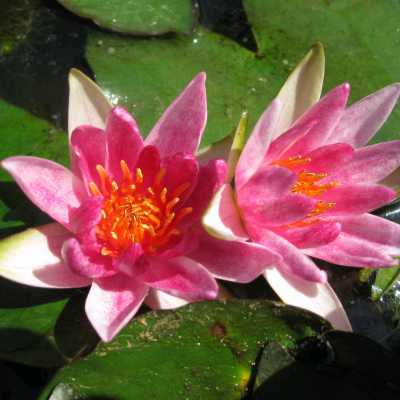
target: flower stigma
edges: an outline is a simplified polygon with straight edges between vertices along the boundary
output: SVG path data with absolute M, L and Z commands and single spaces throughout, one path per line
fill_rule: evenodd
M 101 218 L 96 228 L 96 236 L 102 245 L 101 252 L 103 256 L 117 257 L 134 243 L 139 243 L 145 252 L 152 253 L 171 242 L 172 238 L 182 236 L 178 226 L 180 222 L 193 211 L 192 207 L 179 208 L 181 197 L 192 184 L 188 182 L 181 184 L 170 193 L 167 187 L 161 184 L 166 173 L 165 168 L 160 168 L 156 174 L 151 184 L 145 183 L 145 177 L 141 168 L 136 168 L 133 174 L 124 160 L 120 160 L 120 165 L 122 177 L 119 183 L 112 179 L 102 165 L 97 165 L 96 169 L 99 176 L 100 187 L 93 181 L 89 185 L 92 196 L 103 196 L 104 200 L 101 212 Z

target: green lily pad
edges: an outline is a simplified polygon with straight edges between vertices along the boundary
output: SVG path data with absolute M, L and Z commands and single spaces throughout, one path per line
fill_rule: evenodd
M 90 351 L 98 341 L 98 337 L 94 332 L 85 316 L 84 309 L 84 301 L 86 294 L 78 291 L 54 290 L 34 288 L 13 283 L 2 278 L 0 282 L 0 359 L 33 366 L 48 367 L 60 366 Z
M 352 85 L 351 101 L 357 100 L 386 85 L 399 80 L 400 72 L 399 58 L 392 55 L 398 54 L 400 33 L 398 19 L 400 4 L 397 0 L 384 0 L 379 2 L 360 0 L 337 0 L 333 1 L 319 0 L 306 1 L 296 0 L 283 1 L 277 0 L 268 1 L 262 0 L 242 0 L 258 43 L 259 52 L 267 57 L 276 68 L 293 67 L 308 48 L 317 41 L 323 42 L 326 52 L 325 91 L 342 82 L 347 81 Z M 373 141 L 377 142 L 399 138 L 400 111 L 398 108 Z
M 166 108 L 195 75 L 201 71 L 206 71 L 207 75 L 208 122 L 202 144 L 206 146 L 223 138 L 234 131 L 243 110 L 249 110 L 249 122 L 252 126 L 267 105 L 268 101 L 278 90 L 284 79 L 285 71 L 276 71 L 267 59 L 258 59 L 255 54 L 245 49 L 229 39 L 201 28 L 191 37 L 178 37 L 168 40 L 152 39 L 138 40 L 95 32 L 89 34 L 87 48 L 87 58 L 96 75 L 96 80 L 113 102 L 126 106 L 136 117 L 145 136 Z
M 191 0 L 114 0 L 110 1 L 96 0 L 57 0 L 63 5 L 71 11 L 83 17 L 90 18 L 97 24 L 102 27 L 119 32 L 141 35 L 158 35 L 170 32 L 179 32 L 190 33 L 194 22 L 192 4 Z
M 68 163 L 68 140 L 66 134 L 56 129 L 49 123 L 34 116 L 29 113 L 10 104 L 0 100 L 0 135 L 1 139 L 0 156 L 0 160 L 10 156 L 21 155 L 37 156 L 54 160 L 65 165 Z M 0 170 L 0 235 L 3 230 L 21 227 L 26 224 L 31 225 L 42 223 L 47 220 L 41 212 L 28 201 L 5 171 Z
M 371 296 L 373 300 L 378 300 L 385 294 L 389 291 L 396 282 L 400 282 L 400 267 L 394 267 L 392 268 L 385 268 L 378 270 L 373 284 L 371 288 Z
M 315 315 L 299 309 L 266 301 L 231 301 L 226 303 L 212 302 L 192 304 L 176 311 L 151 312 L 138 317 L 119 334 L 111 343 L 99 345 L 97 349 L 83 360 L 73 363 L 61 370 L 39 399 L 47 399 L 53 388 L 60 384 L 67 390 L 80 398 L 138 399 L 239 399 L 244 393 L 252 374 L 252 366 L 260 349 L 268 342 L 273 341 L 288 350 L 295 351 L 300 341 L 307 337 L 317 336 L 328 328 L 327 324 Z

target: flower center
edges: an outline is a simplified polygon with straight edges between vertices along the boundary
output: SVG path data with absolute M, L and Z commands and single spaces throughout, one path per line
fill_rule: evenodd
M 277 161 L 272 164 L 289 169 L 297 174 L 297 180 L 290 190 L 294 193 L 302 194 L 311 197 L 315 197 L 322 194 L 331 189 L 340 185 L 339 181 L 333 181 L 322 184 L 318 182 L 327 177 L 328 173 L 315 173 L 300 168 L 310 163 L 312 158 L 308 157 L 304 158 L 300 155 Z M 327 202 L 319 200 L 312 211 L 308 214 L 306 218 L 301 221 L 291 224 L 291 227 L 298 227 L 307 225 L 320 221 L 315 217 L 335 207 L 335 202 Z
M 161 168 L 155 176 L 151 185 L 145 185 L 143 173 L 140 168 L 136 168 L 133 175 L 125 161 L 121 160 L 120 165 L 122 173 L 122 178 L 119 184 L 111 178 L 101 165 L 96 166 L 100 181 L 100 189 L 93 181 L 88 185 L 93 196 L 104 196 L 104 201 L 100 221 L 96 228 L 96 235 L 102 246 L 101 255 L 116 257 L 134 243 L 139 243 L 145 252 L 151 253 L 170 242 L 172 238 L 180 236 L 181 232 L 178 228 L 179 222 L 194 210 L 190 207 L 177 209 L 181 200 L 180 196 L 191 186 L 189 182 L 182 184 L 169 193 L 168 188 L 161 184 L 166 172 L 165 168 Z

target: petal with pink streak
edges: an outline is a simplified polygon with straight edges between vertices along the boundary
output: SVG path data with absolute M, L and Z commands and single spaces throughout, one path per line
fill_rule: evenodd
M 154 310 L 162 310 L 175 309 L 189 304 L 189 301 L 171 295 L 162 291 L 151 289 L 148 295 L 145 300 L 145 304 L 149 307 Z
M 161 186 L 165 186 L 168 190 L 167 198 L 171 199 L 177 196 L 181 199 L 179 205 L 183 205 L 184 203 L 189 197 L 193 191 L 197 183 L 199 168 L 198 162 L 194 156 L 190 155 L 185 155 L 180 153 L 168 158 L 164 161 L 163 166 L 165 169 L 165 177 L 161 182 Z M 187 184 L 188 186 L 183 192 L 176 194 L 176 190 L 180 191 L 181 186 Z
M 207 116 L 207 111 L 205 81 L 206 77 L 205 73 L 200 73 L 193 79 L 179 96 L 167 109 L 161 117 L 150 133 L 145 142 L 148 145 L 155 145 L 159 150 L 162 157 L 170 156 L 179 152 L 195 154 L 201 139 L 206 124 Z
M 288 169 L 277 166 L 273 166 L 266 164 L 261 167 L 247 182 L 241 189 L 237 190 L 238 196 L 238 201 L 241 206 L 245 206 L 251 203 L 258 202 L 260 198 L 270 200 L 279 198 L 284 195 L 288 194 L 293 186 L 297 179 L 296 174 Z
M 341 142 L 345 142 L 357 148 L 365 145 L 375 134 L 380 128 L 389 116 L 396 104 L 400 94 L 400 83 L 395 83 L 384 88 L 362 99 L 348 108 L 345 112 L 329 138 L 327 143 Z
M 143 141 L 140 135 L 139 129 L 134 119 L 126 110 L 121 107 L 114 107 L 107 117 L 106 134 L 107 155 L 106 166 L 106 170 L 111 173 L 114 178 L 118 181 L 120 181 L 122 175 L 120 163 L 122 159 L 127 163 L 128 167 L 132 169 L 136 164 L 140 153 L 143 147 Z
M 135 264 L 141 259 L 144 254 L 143 248 L 142 248 L 141 244 L 137 243 L 132 243 L 129 247 L 115 262 L 117 268 L 122 272 L 133 277 L 135 276 Z
M 140 168 L 143 174 L 143 183 L 145 187 L 151 186 L 158 172 L 159 172 L 161 163 L 160 156 L 158 149 L 154 146 L 145 146 L 142 150 L 137 161 L 136 168 Z
M 381 185 L 373 185 L 353 184 L 349 185 L 341 186 L 328 190 L 323 194 L 318 196 L 318 200 L 335 203 L 333 207 L 325 212 L 324 215 L 343 215 L 360 214 L 371 211 L 391 202 L 396 196 L 396 191 Z
M 322 259 L 332 263 L 345 266 L 378 268 L 385 266 L 393 266 L 398 264 L 398 262 L 388 255 L 386 246 L 370 242 L 352 235 L 342 232 L 335 240 L 327 245 L 316 248 L 302 250 L 307 254 L 313 257 Z
M 219 240 L 212 237 L 203 232 L 200 236 L 199 247 L 188 256 L 205 266 L 215 277 L 226 280 L 244 283 L 250 282 L 256 278 L 267 268 L 281 260 L 279 255 L 259 244 L 244 241 L 239 239 L 235 240 Z
M 173 296 L 179 297 L 190 301 L 211 300 L 216 298 L 218 294 L 218 286 L 215 280 L 205 267 L 195 261 L 185 257 L 180 257 L 173 259 L 166 260 L 160 259 L 152 259 L 150 263 L 145 269 L 141 277 L 146 284 L 155 289 L 163 291 Z
M 337 143 L 330 145 L 322 146 L 307 154 L 303 157 L 311 159 L 309 163 L 298 166 L 292 170 L 298 172 L 303 170 L 315 173 L 327 173 L 332 174 L 338 170 L 347 163 L 351 162 L 354 152 L 353 148 L 351 146 L 344 143 Z
M 76 192 L 79 182 L 69 170 L 62 166 L 52 161 L 35 157 L 21 156 L 7 158 L 2 161 L 1 165 L 6 171 L 10 173 L 16 182 L 31 201 L 38 207 L 58 222 L 69 229 L 70 226 L 69 213 L 70 208 L 79 206 L 80 202 Z
M 249 198 L 248 203 L 244 203 L 243 199 L 241 199 L 241 209 L 247 230 L 250 224 L 268 228 L 291 224 L 302 220 L 308 216 L 315 207 L 315 200 L 306 196 L 293 194 L 287 194 L 277 199 L 255 198 Z
M 74 237 L 65 242 L 62 248 L 62 255 L 64 261 L 72 271 L 81 276 L 92 279 L 105 277 L 115 275 L 116 271 L 112 269 L 110 260 L 98 254 L 89 256 L 85 253 L 80 244 Z
M 327 320 L 331 323 L 334 329 L 351 332 L 352 328 L 349 320 L 343 306 L 332 288 L 327 281 L 326 284 L 310 282 L 298 278 L 290 274 L 285 273 L 276 268 L 270 268 L 265 271 L 264 276 L 273 289 L 282 300 L 287 304 L 305 309 L 315 313 Z
M 345 83 L 333 89 L 327 94 L 296 122 L 294 126 L 306 124 L 311 121 L 319 120 L 319 122 L 310 129 L 306 136 L 299 139 L 285 154 L 285 158 L 292 156 L 301 155 L 309 152 L 327 143 L 328 138 L 342 117 L 347 101 L 350 90 L 350 84 Z
M 264 246 L 268 249 L 280 255 L 282 259 L 275 264 L 279 269 L 296 276 L 307 281 L 313 282 L 326 283 L 327 279 L 326 273 L 318 268 L 312 260 L 304 254 L 300 250 L 285 239 L 272 232 L 272 231 L 255 226 L 252 226 L 249 232 L 252 240 Z
M 0 241 L 0 276 L 25 285 L 48 288 L 71 288 L 88 286 L 91 281 L 76 274 L 67 267 L 63 262 L 61 258 L 61 249 L 65 241 L 71 238 L 71 233 L 58 224 L 54 223 L 34 228 L 31 228 L 25 231 L 8 237 Z
M 239 189 L 248 181 L 261 165 L 270 144 L 274 130 L 279 118 L 282 107 L 282 103 L 275 99 L 261 116 L 251 134 L 241 154 L 236 168 L 235 177 L 235 186 Z
M 224 184 L 215 195 L 203 216 L 202 221 L 202 226 L 209 234 L 218 239 L 227 240 L 247 239 L 248 236 L 244 229 L 241 219 L 239 211 L 234 199 L 234 193 L 230 184 Z
M 96 165 L 105 165 L 105 157 L 106 147 L 104 130 L 87 125 L 78 127 L 72 132 L 71 141 L 72 170 L 74 174 L 82 179 L 86 187 L 88 193 L 90 193 L 88 186 L 90 182 L 94 182 L 99 186 L 100 183 L 98 174 L 96 169 Z
M 287 229 L 277 229 L 274 231 L 300 249 L 307 248 L 318 247 L 329 243 L 336 239 L 336 237 L 341 233 L 341 227 L 338 222 L 322 221 L 320 222 L 314 223 L 307 226 Z
M 389 255 L 398 256 L 400 255 L 400 225 L 398 224 L 371 214 L 364 214 L 360 215 L 347 217 L 339 217 L 333 218 L 341 224 L 342 231 L 346 234 L 364 241 L 383 246 L 386 250 L 385 253 Z
M 88 318 L 102 340 L 106 342 L 111 341 L 136 313 L 141 305 L 148 292 L 148 287 L 140 281 L 136 279 L 120 273 L 111 277 L 98 279 L 94 281 L 87 297 L 85 308 Z
M 77 127 L 84 125 L 90 125 L 99 128 L 104 129 L 105 125 L 106 117 L 112 107 L 107 98 L 102 92 L 100 88 L 89 78 L 79 70 L 72 68 L 69 74 L 69 97 L 68 120 L 68 131 L 70 136 Z
M 185 206 L 189 206 L 193 208 L 193 212 L 188 217 L 187 221 L 195 223 L 199 220 L 209 205 L 214 195 L 224 182 L 227 172 L 227 163 L 223 160 L 211 160 L 206 165 L 200 166 L 197 183 L 192 193 L 186 202 Z
M 400 141 L 389 141 L 361 148 L 356 150 L 352 159 L 348 162 L 340 166 L 330 178 L 337 180 L 342 183 L 373 183 L 381 181 L 394 171 L 400 166 Z

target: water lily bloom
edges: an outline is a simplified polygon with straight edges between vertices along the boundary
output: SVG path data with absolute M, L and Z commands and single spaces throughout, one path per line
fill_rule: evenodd
M 317 45 L 293 73 L 277 97 L 261 116 L 241 154 L 235 170 L 234 189 L 229 182 L 221 187 L 204 219 L 205 228 L 216 236 L 230 240 L 236 237 L 247 238 L 279 254 L 282 260 L 265 270 L 265 276 L 280 297 L 288 303 L 310 309 L 329 319 L 336 328 L 350 330 L 351 326 L 338 299 L 328 284 L 326 273 L 318 268 L 311 257 L 346 266 L 375 268 L 399 264 L 395 256 L 400 256 L 400 226 L 368 213 L 392 201 L 396 195 L 394 190 L 381 184 L 382 180 L 398 168 L 400 163 L 400 140 L 370 145 L 366 145 L 387 118 L 395 105 L 400 92 L 400 84 L 390 85 L 346 108 L 351 85 L 345 83 L 333 89 L 317 102 L 322 84 L 324 61 L 322 47 Z
M 52 161 L 34 157 L 18 156 L 5 159 L 1 164 L 12 176 L 32 202 L 57 222 L 18 234 L 0 243 L 0 275 L 24 284 L 54 288 L 91 286 L 86 303 L 86 314 L 103 341 L 111 340 L 136 312 L 148 294 L 164 293 L 172 304 L 215 298 L 219 290 L 214 275 L 239 280 L 244 268 L 232 269 L 228 260 L 235 256 L 235 262 L 244 264 L 246 255 L 255 253 L 267 265 L 277 260 L 276 256 L 261 246 L 247 243 L 232 243 L 226 247 L 225 265 L 211 271 L 190 254 L 202 254 L 202 239 L 201 216 L 213 195 L 225 179 L 226 163 L 222 160 L 213 160 L 201 166 L 195 156 L 206 122 L 205 73 L 198 74 L 167 110 L 144 141 L 132 116 L 120 106 L 112 108 L 96 86 L 79 72 L 73 70 L 70 81 L 70 99 L 69 116 L 71 171 Z

